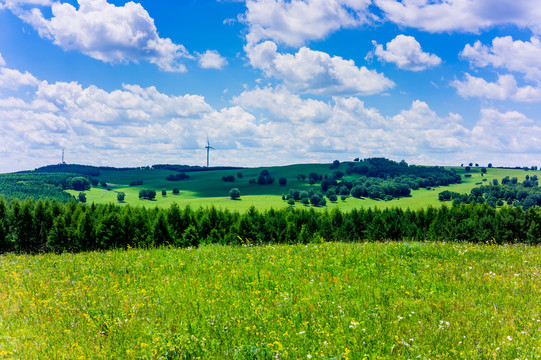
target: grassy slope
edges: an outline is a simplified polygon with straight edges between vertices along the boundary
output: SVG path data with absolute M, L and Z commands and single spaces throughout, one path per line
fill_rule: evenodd
M 251 247 L 205 247 L 190 250 L 168 249 L 116 251 L 57 255 L 19 256 L 12 254 L 0 256 L 0 358 L 35 359 L 39 358 L 94 359 L 168 358 L 237 359 L 295 358 L 332 359 L 416 359 L 488 359 L 541 358 L 541 282 L 538 266 L 541 261 L 540 247 L 405 242 L 352 244 L 334 243 L 314 245 Z
M 309 181 L 299 182 L 295 177 L 301 173 L 307 175 L 312 172 L 330 175 L 334 170 L 330 170 L 327 164 L 302 164 L 279 167 L 267 167 L 276 180 L 273 185 L 248 184 L 249 178 L 256 178 L 263 168 L 252 168 L 240 170 L 193 172 L 189 173 L 190 179 L 172 182 L 165 180 L 168 175 L 176 172 L 163 170 L 101 171 L 100 179 L 108 182 L 113 190 L 126 192 L 126 204 L 151 207 L 157 206 L 161 207 L 168 206 L 173 202 L 194 207 L 205 207 L 213 205 L 217 207 L 243 211 L 253 205 L 260 209 L 279 208 L 288 206 L 281 198 L 281 193 L 287 193 L 289 189 L 310 189 Z M 379 200 L 349 198 L 344 202 L 340 200 L 336 203 L 327 202 L 328 209 L 338 206 L 343 210 L 364 207 L 399 207 L 417 209 L 430 205 L 439 206 L 437 194 L 445 189 L 461 193 L 468 193 L 478 183 L 489 184 L 494 179 L 501 180 L 504 176 L 517 177 L 521 182 L 526 175 L 537 175 L 541 178 L 541 171 L 528 171 L 512 169 L 489 169 L 485 176 L 481 176 L 480 168 L 472 168 L 472 178 L 463 178 L 463 183 L 444 187 L 440 187 L 430 190 L 423 189 L 412 191 L 411 197 L 386 202 Z M 99 187 L 87 192 L 87 202 L 105 203 L 116 202 L 116 193 Z M 157 191 L 156 201 L 139 200 L 138 193 L 141 188 L 151 188 Z M 240 201 L 231 201 L 228 196 L 229 190 L 234 187 L 238 187 L 242 195 Z M 129 187 L 128 184 L 134 180 L 144 180 L 144 186 Z M 232 174 L 236 178 L 234 183 L 223 182 L 221 178 Z M 279 186 L 278 177 L 286 177 L 288 181 L 287 186 Z M 181 195 L 173 195 L 172 190 L 176 185 L 181 191 Z M 165 197 L 160 196 L 162 187 L 169 194 Z M 341 164 L 340 169 L 345 172 L 347 164 Z M 466 174 L 459 166 L 456 170 L 461 174 Z M 235 176 L 239 171 L 244 176 L 240 179 Z M 313 188 L 319 190 L 321 185 L 315 184 Z M 350 176 L 346 179 L 353 180 L 357 176 Z M 71 191 L 75 196 L 79 192 Z M 304 205 L 296 204 L 298 208 Z M 486 183 L 481 181 L 487 179 Z

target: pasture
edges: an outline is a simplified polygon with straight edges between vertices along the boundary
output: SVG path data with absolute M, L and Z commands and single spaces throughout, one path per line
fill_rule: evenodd
M 388 243 L 331 243 L 285 246 L 235 247 L 207 246 L 194 249 L 167 249 L 114 251 L 74 254 L 26 256 L 7 254 L 0 256 L 0 358 L 33 359 L 37 358 L 102 359 L 142 358 L 165 359 L 272 359 L 392 359 L 434 359 L 541 358 L 541 252 L 539 248 L 519 245 L 496 246 L 453 243 L 392 242 Z
M 279 167 L 251 168 L 232 170 L 189 172 L 190 179 L 178 181 L 166 181 L 166 176 L 176 172 L 158 169 L 146 169 L 126 171 L 102 170 L 99 179 L 107 182 L 112 192 L 98 186 L 86 192 L 87 202 L 101 204 L 117 202 L 117 191 L 126 193 L 125 204 L 149 207 L 166 207 L 173 203 L 177 203 L 181 206 L 189 205 L 196 208 L 213 206 L 217 208 L 244 211 L 253 206 L 259 209 L 282 208 L 289 206 L 280 197 L 291 189 L 307 190 L 311 188 L 320 190 L 320 184 L 309 185 L 308 180 L 300 181 L 296 178 L 298 174 L 307 174 L 313 172 L 330 175 L 334 171 L 329 169 L 329 164 L 301 164 Z M 480 168 L 473 167 L 469 173 L 472 177 L 463 177 L 466 173 L 462 167 L 453 167 L 462 177 L 462 183 L 436 187 L 429 190 L 424 189 L 412 190 L 411 196 L 387 201 L 365 198 L 358 199 L 350 196 L 344 201 L 339 199 L 335 203 L 328 201 L 326 206 L 318 209 L 330 209 L 337 207 L 345 211 L 361 207 L 384 208 L 395 207 L 417 209 L 433 206 L 438 207 L 442 204 L 438 199 L 438 193 L 445 190 L 468 194 L 473 187 L 490 184 L 494 178 L 499 181 L 506 176 L 515 177 L 522 181 L 526 175 L 537 175 L 541 178 L 541 171 L 525 171 L 521 169 L 503 169 L 491 168 L 482 176 Z M 271 185 L 250 184 L 249 179 L 256 178 L 262 169 L 268 169 L 277 180 Z M 139 190 L 148 188 L 153 189 L 158 193 L 155 200 L 140 200 L 138 196 Z M 230 200 L 228 194 L 232 187 L 240 188 L 241 199 L 236 201 Z M 224 182 L 221 177 L 231 175 L 235 177 L 235 182 Z M 129 186 L 130 181 L 143 180 L 143 186 Z M 278 184 L 278 177 L 285 177 L 288 181 L 284 187 Z M 353 174 L 343 178 L 352 182 L 359 175 Z M 171 194 L 173 187 L 179 187 L 180 195 Z M 348 164 L 342 163 L 338 170 L 345 171 Z M 162 197 L 161 189 L 166 189 L 167 196 Z M 77 197 L 79 191 L 67 191 Z M 243 178 L 236 178 L 239 172 L 243 174 Z M 306 207 L 298 203 L 295 207 Z

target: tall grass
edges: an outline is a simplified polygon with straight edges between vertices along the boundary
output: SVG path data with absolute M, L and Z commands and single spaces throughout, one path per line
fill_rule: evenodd
M 166 359 L 189 358 L 268 359 L 346 359 L 409 358 L 434 359 L 541 358 L 541 251 L 540 247 L 398 242 L 349 244 L 333 243 L 289 246 L 241 247 L 212 246 L 186 250 L 178 249 L 134 250 L 55 255 L 23 256 L 8 254 L 0 257 L 0 358 L 35 359 L 41 358 L 100 359 L 139 358 Z

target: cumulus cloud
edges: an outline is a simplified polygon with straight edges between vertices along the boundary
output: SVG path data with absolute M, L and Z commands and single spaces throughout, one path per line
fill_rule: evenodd
M 227 64 L 227 60 L 223 57 L 215 50 L 208 50 L 199 56 L 199 65 L 201 68 L 208 69 L 212 68 L 215 69 L 221 69 Z
M 281 87 L 275 88 L 265 87 L 244 92 L 232 101 L 250 111 L 262 111 L 262 117 L 276 120 L 269 124 L 269 133 L 279 139 L 281 145 L 296 153 L 303 152 L 307 154 L 340 152 L 355 154 L 369 154 L 373 156 L 414 157 L 421 153 L 427 154 L 457 152 L 466 146 L 470 132 L 462 125 L 462 118 L 456 114 L 449 114 L 445 117 L 438 116 L 425 102 L 417 100 L 412 103 L 410 108 L 394 116 L 384 116 L 375 108 L 367 107 L 363 101 L 356 97 L 346 97 L 336 96 L 328 103 L 298 96 Z
M 541 151 L 541 129 L 534 120 L 530 119 L 522 113 L 515 111 L 501 112 L 495 109 L 482 109 L 480 119 L 472 129 L 472 141 L 476 143 L 477 147 L 485 150 L 485 152 L 490 151 L 498 153 L 537 154 Z M 523 163 L 524 157 L 519 163 Z
M 3 66 L 7 65 L 6 64 L 5 61 L 2 56 L 0 52 L 0 67 Z
M 248 24 L 249 30 L 247 37 L 248 43 L 256 43 L 262 40 L 270 39 L 276 42 L 292 46 L 299 46 L 310 40 L 318 40 L 339 29 L 359 26 L 368 22 L 371 16 L 368 11 L 371 0 L 246 0 L 247 11 L 244 16 L 244 21 Z
M 532 37 L 530 41 L 522 41 L 518 40 L 514 41 L 511 36 L 497 37 L 493 39 L 492 46 L 483 45 L 480 41 L 476 41 L 473 46 L 468 43 L 460 54 L 462 57 L 470 61 L 472 65 L 479 67 L 490 67 L 504 69 L 524 74 L 526 79 L 535 81 L 541 84 L 541 43 L 538 37 Z
M 511 100 L 519 102 L 536 102 L 541 101 L 541 87 L 535 87 L 528 85 L 523 87 L 519 87 L 514 76 L 509 74 L 505 75 L 499 75 L 497 82 L 488 82 L 484 79 L 472 76 L 466 73 L 464 81 L 455 80 L 450 84 L 457 89 L 457 93 L 464 98 L 475 97 L 480 97 L 497 100 Z
M 271 41 L 267 41 L 254 46 L 247 45 L 246 50 L 250 63 L 254 68 L 262 70 L 267 77 L 273 77 L 281 81 L 288 87 L 298 92 L 324 95 L 351 94 L 369 95 L 382 92 L 394 87 L 394 82 L 374 70 L 370 70 L 363 66 L 357 67 L 353 60 L 346 60 L 338 56 L 331 56 L 325 52 L 315 51 L 303 46 L 296 54 L 285 54 L 277 52 L 277 45 Z
M 399 35 L 386 44 L 386 49 L 375 41 L 371 41 L 375 47 L 374 51 L 367 56 L 368 58 L 374 55 L 381 61 L 394 63 L 401 69 L 416 71 L 421 71 L 427 68 L 436 66 L 441 64 L 441 58 L 434 54 L 423 52 L 421 46 L 417 40 L 411 36 Z
M 493 26 L 511 24 L 523 28 L 528 28 L 538 34 L 541 30 L 541 9 L 536 1 L 523 0 L 394 0 L 374 0 L 374 4 L 382 10 L 386 18 L 397 24 L 420 29 L 430 32 L 443 32 L 450 31 L 471 32 L 475 33 Z
M 21 73 L 20 71 L 14 69 L 4 68 L 0 68 L 0 88 L 6 88 L 16 90 L 24 86 L 37 86 L 39 82 L 33 75 L 28 72 Z
M 49 1 L 6 1 L 6 6 L 22 19 L 36 29 L 40 36 L 51 40 L 65 51 L 75 50 L 96 59 L 109 63 L 118 63 L 135 62 L 144 60 L 157 65 L 162 71 L 177 72 L 187 71 L 185 65 L 180 62 L 182 58 L 191 57 L 185 47 L 174 43 L 168 38 L 161 38 L 158 34 L 154 21 L 143 7 L 139 4 L 131 1 L 122 6 L 117 6 L 110 4 L 105 0 L 78 0 L 79 8 L 77 9 L 69 3 L 52 2 L 51 6 L 52 18 L 45 18 L 40 8 L 34 7 L 28 10 L 23 5 L 48 5 Z

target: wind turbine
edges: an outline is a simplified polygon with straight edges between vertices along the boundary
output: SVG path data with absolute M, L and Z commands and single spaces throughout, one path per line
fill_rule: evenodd
M 207 146 L 204 147 L 207 149 L 207 169 L 209 166 L 209 153 L 210 149 L 213 149 L 214 151 L 214 148 L 210 146 L 209 140 L 207 135 Z

